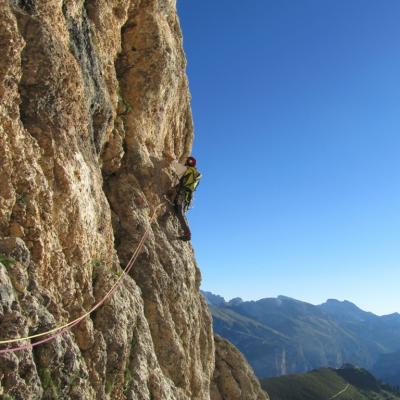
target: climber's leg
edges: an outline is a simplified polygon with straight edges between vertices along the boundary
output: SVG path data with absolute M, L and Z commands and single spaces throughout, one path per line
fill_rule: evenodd
M 188 222 L 185 215 L 186 199 L 186 195 L 185 191 L 179 191 L 175 199 L 175 210 L 179 221 L 183 230 L 183 234 L 180 238 L 185 241 L 187 241 L 191 240 L 191 234 Z

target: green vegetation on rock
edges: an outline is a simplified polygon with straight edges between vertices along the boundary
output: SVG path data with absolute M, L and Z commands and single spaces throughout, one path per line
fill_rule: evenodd
M 0 253 L 0 263 L 1 263 L 8 269 L 12 268 L 15 265 L 16 261 L 11 257 L 9 257 L 5 255 Z
M 15 397 L 14 397 L 10 395 L 6 394 L 1 396 L 0 395 L 0 400 L 15 400 Z
M 49 368 L 42 368 L 44 369 L 39 369 L 39 376 L 42 383 L 42 388 L 43 386 L 44 391 L 48 391 L 51 396 L 55 399 L 58 398 L 58 390 L 56 385 L 55 384 L 51 375 L 51 372 Z
M 105 386 L 105 392 L 106 394 L 110 394 L 113 390 L 114 386 L 114 382 L 110 380 L 107 380 Z

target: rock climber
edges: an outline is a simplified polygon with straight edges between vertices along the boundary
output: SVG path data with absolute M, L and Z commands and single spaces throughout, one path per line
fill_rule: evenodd
M 201 179 L 201 174 L 196 168 L 196 159 L 192 157 L 188 157 L 184 165 L 177 162 L 173 163 L 173 167 L 179 179 L 179 183 L 176 187 L 176 192 L 174 202 L 175 210 L 183 231 L 183 235 L 178 238 L 184 241 L 191 241 L 191 233 L 188 222 L 185 215 L 189 208 L 193 198 L 193 193 L 196 189 Z

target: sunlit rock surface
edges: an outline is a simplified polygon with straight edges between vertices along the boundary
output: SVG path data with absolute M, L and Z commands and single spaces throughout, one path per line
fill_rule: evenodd
M 268 395 L 262 390 L 259 382 L 255 376 L 253 371 L 246 361 L 241 353 L 230 343 L 226 340 L 216 335 L 215 338 L 215 368 L 211 390 L 211 400 L 269 400 Z
M 77 318 L 102 298 L 122 271 L 149 225 L 151 213 L 176 182 L 169 163 L 174 159 L 183 160 L 190 152 L 193 139 L 193 128 L 181 33 L 174 1 L 79 0 L 0 0 L 0 183 L 0 339 L 36 334 Z M 178 241 L 178 222 L 167 202 L 162 209 L 130 277 L 103 306 L 73 329 L 47 344 L 19 352 L 0 356 L 0 395 L 18 399 L 133 399 L 138 400 L 209 399 L 211 381 L 214 371 L 214 344 L 210 313 L 199 291 L 201 277 L 190 244 Z

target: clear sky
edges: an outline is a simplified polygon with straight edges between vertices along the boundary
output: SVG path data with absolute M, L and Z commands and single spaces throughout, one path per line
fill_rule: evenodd
M 316 304 L 331 298 L 352 301 L 362 308 L 380 314 L 400 311 L 400 0 L 177 0 L 187 58 L 196 136 L 193 153 L 197 158 L 203 179 L 196 194 L 194 209 L 189 212 L 196 255 L 203 277 L 202 289 L 230 298 L 239 296 L 246 300 L 285 295 Z

